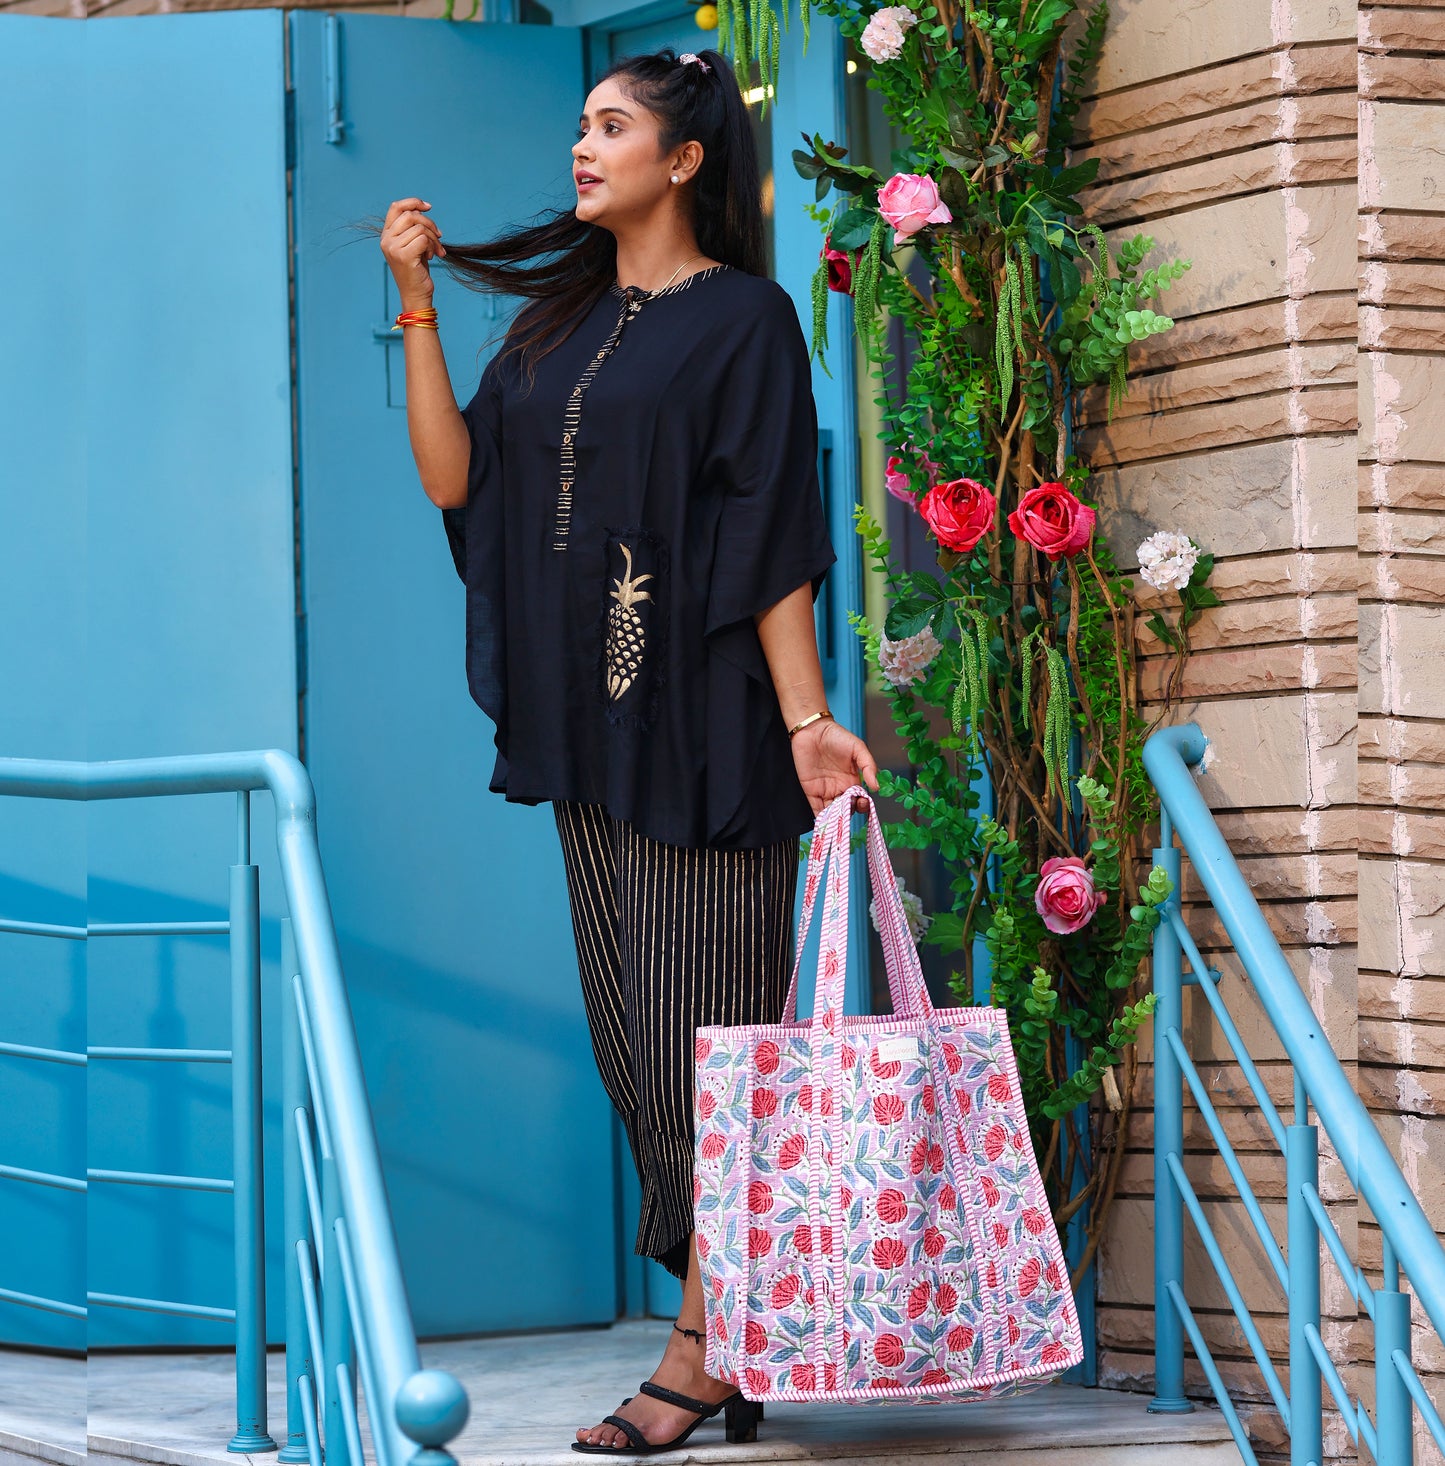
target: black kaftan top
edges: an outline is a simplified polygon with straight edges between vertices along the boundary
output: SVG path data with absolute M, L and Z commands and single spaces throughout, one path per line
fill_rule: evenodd
M 497 756 L 489 788 L 525 805 L 560 798 L 599 802 L 649 837 L 685 847 L 748 848 L 807 831 L 813 822 L 753 617 L 808 581 L 815 600 L 835 555 L 824 515 L 817 472 L 817 426 L 807 348 L 791 297 L 774 280 L 715 264 L 655 293 L 613 283 L 567 339 L 540 359 L 531 392 L 523 395 L 515 352 L 502 367 L 495 355 L 463 414 L 472 437 L 467 505 L 441 511 L 458 573 L 466 585 L 466 666 L 470 694 L 494 722 Z

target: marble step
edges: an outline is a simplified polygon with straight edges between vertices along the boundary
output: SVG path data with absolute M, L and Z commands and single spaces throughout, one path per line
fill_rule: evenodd
M 1203 1405 L 1187 1416 L 1150 1415 L 1143 1395 L 1054 1384 L 1017 1399 L 955 1406 L 770 1404 L 755 1443 L 728 1445 L 720 1417 L 701 1426 L 681 1450 L 659 1456 L 660 1462 L 854 1461 L 906 1466 L 998 1459 L 1003 1466 L 1178 1466 L 1239 1466 L 1241 1458 L 1219 1410 Z M 452 1448 L 461 1466 L 575 1466 L 580 1457 L 568 1448 L 578 1426 L 601 1420 L 653 1370 L 671 1325 L 649 1319 L 600 1328 L 425 1343 L 421 1349 L 423 1364 L 455 1372 L 470 1393 L 472 1418 Z M 71 1431 L 50 1431 L 57 1442 L 81 1439 L 88 1466 L 233 1466 L 238 1458 L 224 1449 L 234 1427 L 232 1358 L 225 1354 L 97 1354 L 75 1366 L 84 1373 L 85 1415 L 75 1415 L 73 1382 L 55 1396 L 55 1410 L 70 1409 Z M 45 1413 L 41 1372 L 29 1379 L 30 1436 L 16 1430 L 10 1391 L 0 1401 L 0 1466 L 33 1466 L 41 1460 L 80 1466 L 72 1444 L 46 1449 L 36 1423 Z M 269 1425 L 273 1437 L 285 1438 L 283 1359 L 279 1349 L 268 1356 Z M 38 1447 L 18 1453 L 6 1440 L 32 1440 Z M 252 1466 L 275 1458 L 256 1454 Z

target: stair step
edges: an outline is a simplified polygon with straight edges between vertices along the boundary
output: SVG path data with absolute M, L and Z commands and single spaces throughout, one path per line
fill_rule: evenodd
M 1006 1454 L 1006 1466 L 1059 1466 L 1063 1449 L 1071 1466 L 1239 1466 L 1240 1457 L 1219 1410 L 1202 1404 L 1189 1415 L 1149 1415 L 1145 1395 L 1052 1384 L 1015 1399 L 951 1406 L 769 1404 L 755 1444 L 726 1445 L 720 1416 L 703 1424 L 682 1449 L 660 1460 L 889 1462 L 889 1466 L 941 1466 L 940 1458 L 972 1463 Z M 651 1373 L 671 1330 L 668 1322 L 645 1319 L 602 1328 L 422 1344 L 423 1365 L 450 1370 L 462 1380 L 472 1400 L 471 1419 L 452 1449 L 463 1466 L 581 1466 L 569 1444 L 578 1426 L 609 1413 Z M 88 1368 L 88 1466 L 234 1466 L 237 1457 L 224 1449 L 234 1427 L 233 1358 L 226 1353 L 125 1355 L 92 1354 Z M 270 1431 L 281 1442 L 285 1428 L 283 1354 L 268 1355 Z M 35 1466 L 42 1460 L 78 1466 L 74 1454 L 29 1451 L 22 1460 L 7 1461 L 3 1442 L 10 1423 L 0 1402 L 0 1466 Z M 371 1454 L 363 1411 L 363 1438 Z

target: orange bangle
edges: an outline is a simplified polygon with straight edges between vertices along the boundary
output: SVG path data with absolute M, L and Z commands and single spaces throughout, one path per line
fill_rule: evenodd
M 392 330 L 397 330 L 409 325 L 420 326 L 432 329 L 438 329 L 437 312 L 434 308 L 424 308 L 419 310 L 403 311 L 397 314 Z

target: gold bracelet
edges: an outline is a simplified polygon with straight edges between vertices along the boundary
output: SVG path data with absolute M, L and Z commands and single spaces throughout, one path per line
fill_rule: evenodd
M 791 739 L 795 734 L 818 720 L 826 718 L 831 719 L 833 715 L 827 710 L 811 714 L 788 730 L 788 735 Z

